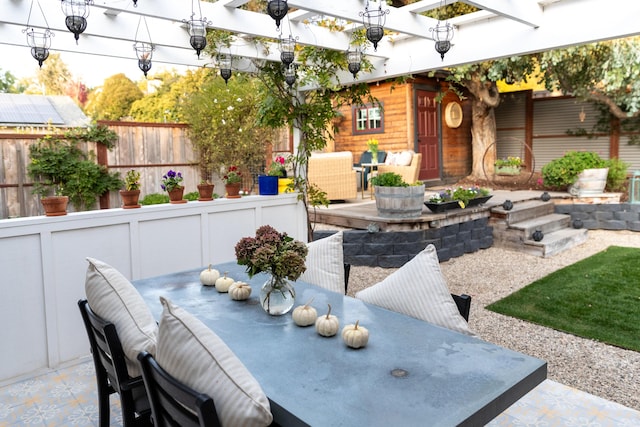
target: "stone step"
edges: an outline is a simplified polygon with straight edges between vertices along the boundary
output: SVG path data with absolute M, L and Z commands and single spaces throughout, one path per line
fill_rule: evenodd
M 568 249 L 579 245 L 583 243 L 587 240 L 587 229 L 581 229 L 565 228 L 567 229 L 558 230 L 545 235 L 541 241 L 537 242 L 531 239 L 524 240 L 523 251 L 538 256 L 545 257 L 549 257 Z
M 525 220 L 517 223 L 513 223 L 508 226 L 513 229 L 522 231 L 525 238 L 529 238 L 535 230 L 540 230 L 545 234 L 568 227 L 571 219 L 570 215 L 553 213 L 551 214 L 545 215 Z
M 493 217 L 503 219 L 510 225 L 538 217 L 554 213 L 554 204 L 551 202 L 544 202 L 540 200 L 526 200 L 528 201 L 515 202 L 512 209 L 507 211 L 500 205 L 492 208 L 491 211 Z

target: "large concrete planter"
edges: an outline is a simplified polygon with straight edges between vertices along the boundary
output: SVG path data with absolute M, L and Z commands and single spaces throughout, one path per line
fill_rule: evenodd
M 583 196 L 594 195 L 603 193 L 605 188 L 608 174 L 608 168 L 598 168 L 596 169 L 584 169 L 578 176 L 576 182 L 569 187 L 569 193 L 575 196 Z
M 422 184 L 405 187 L 396 187 L 374 186 L 375 190 L 376 206 L 379 216 L 390 218 L 411 218 L 421 216 L 424 200 L 425 185 Z

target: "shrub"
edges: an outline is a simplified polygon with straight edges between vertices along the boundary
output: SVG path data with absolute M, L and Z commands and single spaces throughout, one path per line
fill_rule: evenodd
M 183 198 L 189 201 L 195 201 L 199 199 L 199 192 L 197 191 L 193 192 L 191 192 L 184 194 Z
M 630 164 L 623 161 L 617 158 L 610 158 L 606 163 L 609 169 L 607 179 L 606 189 L 612 192 L 619 191 L 623 190 L 627 177 L 627 170 Z
M 161 193 L 150 193 L 145 196 L 139 203 L 142 205 L 151 205 L 158 204 L 169 203 L 169 199 L 170 200 L 168 195 L 164 193 L 160 194 Z
M 542 174 L 545 187 L 560 189 L 564 189 L 575 182 L 576 178 L 582 171 L 586 169 L 607 167 L 607 162 L 594 152 L 584 151 L 569 151 L 562 157 L 551 161 L 542 168 Z
M 371 184 L 375 186 L 396 187 L 405 187 L 409 186 L 402 178 L 402 176 L 396 173 L 392 172 L 386 172 L 373 177 L 371 180 Z

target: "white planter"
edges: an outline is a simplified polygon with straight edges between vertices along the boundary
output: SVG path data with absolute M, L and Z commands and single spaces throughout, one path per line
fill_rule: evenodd
M 608 174 L 608 168 L 599 168 L 597 169 L 584 169 L 578 176 L 577 181 L 568 188 L 569 193 L 575 196 L 585 196 L 601 194 L 603 193 L 605 188 Z

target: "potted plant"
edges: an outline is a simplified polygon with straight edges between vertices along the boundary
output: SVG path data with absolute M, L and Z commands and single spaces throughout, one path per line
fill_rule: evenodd
M 509 156 L 509 157 L 497 159 L 494 165 L 495 167 L 495 173 L 498 175 L 519 175 L 521 171 L 522 161 L 520 157 L 514 156 Z
M 182 183 L 183 179 L 181 172 L 177 172 L 170 169 L 162 178 L 161 188 L 167 192 L 169 196 L 171 204 L 178 204 L 185 203 L 187 202 L 184 198 L 183 200 L 184 186 L 180 184 Z
M 368 151 L 371 152 L 371 161 L 374 165 L 378 163 L 378 147 L 379 143 L 377 139 L 373 138 L 372 138 L 367 141 L 367 143 Z
M 285 160 L 283 156 L 278 156 L 271 162 L 270 166 L 265 175 L 258 175 L 259 193 L 261 195 L 278 195 L 279 177 L 286 177 L 286 169 L 284 168 Z
M 223 177 L 223 180 L 225 184 L 226 196 L 228 198 L 240 198 L 240 189 L 242 181 L 242 173 L 236 165 L 229 167 Z
M 209 201 L 213 200 L 214 184 L 204 179 L 197 186 L 198 192 L 199 194 L 198 201 Z
M 383 217 L 404 218 L 416 217 L 421 215 L 424 198 L 425 186 L 420 180 L 414 184 L 410 185 L 404 181 L 401 175 L 393 172 L 386 172 L 378 175 L 372 178 L 371 183 L 374 187 L 376 206 L 379 215 Z
M 125 185 L 125 189 L 119 191 L 123 202 L 122 208 L 127 209 L 135 208 L 139 208 L 142 206 L 137 202 L 139 202 L 140 190 L 140 173 L 132 168 L 126 173 L 124 181 Z
M 555 159 L 545 165 L 542 169 L 543 180 L 545 187 L 560 189 L 567 189 L 571 194 L 576 195 L 594 194 L 603 192 L 606 185 L 608 173 L 608 165 L 607 161 L 601 158 L 597 153 L 588 151 L 568 151 L 563 157 Z
M 435 195 L 431 196 L 425 204 L 429 209 L 435 213 L 440 213 L 452 209 L 461 208 L 463 209 L 472 206 L 476 206 L 484 203 L 492 197 L 489 193 L 489 190 L 475 186 L 473 187 L 458 187 L 454 189 L 447 189 L 440 192 Z

